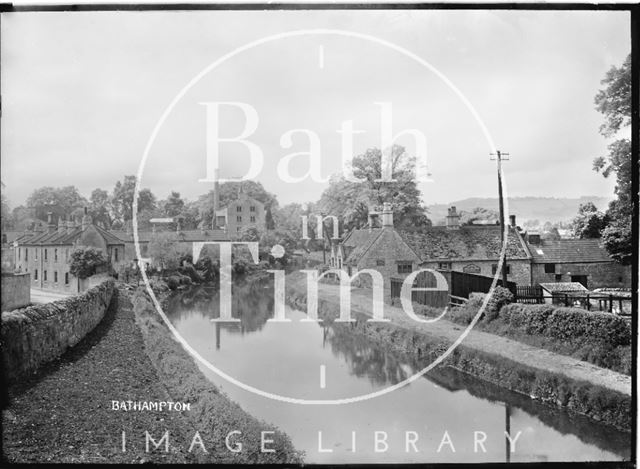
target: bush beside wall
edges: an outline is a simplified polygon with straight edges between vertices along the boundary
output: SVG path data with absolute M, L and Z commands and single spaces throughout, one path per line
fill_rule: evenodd
M 10 382 L 14 382 L 22 377 L 32 374 L 42 365 L 59 357 L 70 347 L 74 346 L 100 323 L 116 292 L 114 281 L 110 279 L 80 295 L 70 297 L 50 303 L 32 306 L 19 310 L 2 313 L 1 344 L 5 379 Z

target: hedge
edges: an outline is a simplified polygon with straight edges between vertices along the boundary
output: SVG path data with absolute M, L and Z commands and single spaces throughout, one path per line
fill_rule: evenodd
M 573 339 L 584 339 L 590 341 L 607 342 L 611 347 L 630 345 L 631 341 L 631 325 L 627 320 L 611 313 L 591 312 L 576 308 L 557 307 L 553 305 L 529 305 L 516 303 L 505 306 L 498 313 L 500 318 L 511 327 L 531 335 L 540 335 L 560 340 Z

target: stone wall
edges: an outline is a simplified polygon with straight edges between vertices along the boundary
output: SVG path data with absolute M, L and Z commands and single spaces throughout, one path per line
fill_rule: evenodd
M 30 303 L 30 273 L 15 274 L 2 272 L 1 291 L 1 311 L 9 311 L 26 306 Z
M 608 287 L 611 288 L 631 288 L 631 266 L 625 266 L 613 261 L 609 262 L 589 263 L 555 263 L 555 273 L 545 273 L 545 264 L 540 264 L 536 263 L 532 265 L 533 286 L 542 283 L 553 283 L 559 281 L 566 282 L 570 282 L 573 275 L 587 275 L 587 288 L 591 289 Z M 556 280 L 556 275 L 560 276 Z
M 42 365 L 59 357 L 70 347 L 74 346 L 99 324 L 117 292 L 114 281 L 108 280 L 82 294 L 50 303 L 32 306 L 25 309 L 2 313 L 2 326 L 1 341 L 5 380 L 14 381 L 34 373 Z

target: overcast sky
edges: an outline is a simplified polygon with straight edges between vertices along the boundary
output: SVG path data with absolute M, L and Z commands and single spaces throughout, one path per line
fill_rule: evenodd
M 509 196 L 578 197 L 582 195 L 612 196 L 613 182 L 592 171 L 592 158 L 606 153 L 607 141 L 597 132 L 603 118 L 594 110 L 593 99 L 608 68 L 621 64 L 630 51 L 629 14 L 625 12 L 415 11 L 346 11 L 250 12 L 145 12 L 11 13 L 2 15 L 1 58 L 2 125 L 1 130 L 2 180 L 12 206 L 20 205 L 35 187 L 76 185 L 86 197 L 96 186 L 109 190 L 125 174 L 135 174 L 152 131 L 170 102 L 199 73 L 222 56 L 247 43 L 271 35 L 294 30 L 326 28 L 363 33 L 396 44 L 423 59 L 454 84 L 475 109 L 498 148 L 512 155 L 505 168 Z M 453 90 L 438 75 L 399 52 L 362 38 L 312 34 L 272 41 L 240 53 L 207 74 L 185 93 L 159 130 L 144 171 L 143 184 L 162 199 L 173 189 L 190 199 L 212 188 L 205 182 L 206 124 L 203 102 L 230 101 L 250 104 L 259 114 L 258 130 L 249 137 L 264 153 L 264 167 L 257 179 L 283 203 L 317 200 L 326 184 L 309 181 L 283 184 L 275 170 L 278 161 L 291 153 L 309 150 L 305 136 L 294 138 L 290 149 L 281 147 L 281 136 L 290 129 L 311 129 L 321 142 L 321 173 L 327 177 L 341 168 L 340 123 L 350 118 L 362 133 L 354 136 L 355 153 L 380 144 L 379 108 L 374 102 L 392 102 L 394 132 L 409 128 L 419 129 L 427 138 L 427 163 L 434 182 L 421 184 L 425 204 L 444 203 L 468 197 L 495 197 L 495 163 L 489 160 L 490 147 L 477 121 Z M 248 158 L 242 145 L 221 146 L 223 176 L 238 176 L 246 170 Z M 221 136 L 241 133 L 245 117 L 237 110 L 222 115 Z M 308 165 L 301 160 L 291 167 L 293 175 L 305 174 Z M 415 153 L 414 140 L 406 136 L 397 141 Z

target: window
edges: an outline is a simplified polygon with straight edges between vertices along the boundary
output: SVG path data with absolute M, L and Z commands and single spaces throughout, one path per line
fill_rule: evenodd
M 438 265 L 438 269 L 441 270 L 451 270 L 452 267 L 452 263 L 450 262 L 439 262 Z
M 385 264 L 385 260 L 383 259 L 377 259 L 376 262 L 376 266 L 384 266 Z
M 242 212 L 242 206 L 237 206 L 236 209 L 237 212 Z
M 48 250 L 46 249 L 44 249 L 44 260 L 47 261 L 48 259 Z
M 553 263 L 545 263 L 544 265 L 545 273 L 555 273 L 555 264 Z
M 34 281 L 38 279 L 38 269 L 35 269 L 34 274 Z
M 117 262 L 118 262 L 118 248 L 115 248 L 114 251 L 114 261 Z
M 254 206 L 250 206 L 250 212 L 254 212 L 256 211 L 256 207 Z
M 54 261 L 57 262 L 58 260 L 58 249 L 54 249 Z
M 28 261 L 28 252 L 29 252 L 28 248 L 25 248 L 25 261 Z
M 65 261 L 68 261 L 69 257 L 69 251 L 68 247 L 65 251 Z
M 34 249 L 35 253 L 35 258 L 37 261 L 38 257 L 38 248 L 36 248 Z
M 556 274 L 555 277 L 555 281 L 558 282 L 562 281 L 562 274 Z
M 47 281 L 47 272 L 48 271 L 44 270 L 43 275 L 43 280 L 46 281 Z
M 56 271 L 54 271 L 54 282 L 57 283 L 58 281 L 58 272 Z
M 256 221 L 256 220 L 255 216 L 251 216 L 250 219 L 250 220 L 252 223 Z
M 398 262 L 398 273 L 411 273 L 412 271 L 412 263 L 410 262 Z
M 495 275 L 497 271 L 497 264 L 492 264 L 492 274 Z M 510 265 L 506 265 L 505 268 L 507 274 L 510 274 Z
M 242 222 L 242 216 L 237 216 L 237 222 Z
M 65 273 L 65 284 L 68 285 L 69 283 L 69 273 L 67 273 L 69 272 Z
M 21 258 L 21 248 L 19 248 L 18 251 L 18 260 L 22 259 Z

